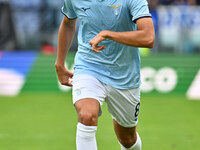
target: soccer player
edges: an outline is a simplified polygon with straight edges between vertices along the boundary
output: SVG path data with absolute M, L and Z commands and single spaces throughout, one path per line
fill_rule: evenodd
M 71 86 L 73 85 L 73 102 L 78 115 L 78 119 L 76 139 L 76 144 L 77 150 L 97 150 L 96 138 L 95 135 L 97 128 L 98 118 L 101 114 L 101 106 L 105 101 L 107 104 L 108 110 L 112 116 L 115 132 L 121 146 L 121 150 L 141 150 L 141 140 L 139 135 L 136 130 L 138 119 L 140 103 L 140 59 L 138 47 L 143 47 L 152 48 L 153 46 L 155 37 L 153 24 L 146 0 L 65 0 L 61 11 L 65 14 L 59 30 L 58 51 L 55 65 L 59 81 L 64 85 Z M 65 67 L 65 59 L 71 44 L 75 31 L 77 17 L 80 22 L 78 37 L 78 51 L 75 57 L 75 61 L 74 74 Z

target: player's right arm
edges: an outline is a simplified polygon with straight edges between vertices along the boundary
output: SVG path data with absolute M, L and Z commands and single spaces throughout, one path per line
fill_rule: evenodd
M 73 40 L 74 35 L 76 30 L 76 19 L 70 20 L 72 19 L 68 19 L 65 15 L 61 23 L 59 31 L 58 41 L 58 45 L 57 58 L 55 64 L 55 66 L 57 74 L 59 80 L 62 85 L 72 86 L 71 80 L 69 80 L 73 77 L 73 73 L 65 67 L 65 60 L 70 47 Z

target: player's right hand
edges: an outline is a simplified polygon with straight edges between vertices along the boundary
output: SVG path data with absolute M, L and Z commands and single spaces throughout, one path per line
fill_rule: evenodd
M 72 86 L 72 81 L 73 83 L 72 76 L 73 78 L 73 73 L 65 67 L 60 67 L 59 65 L 59 67 L 55 65 L 56 70 L 59 82 L 63 85 L 70 86 Z

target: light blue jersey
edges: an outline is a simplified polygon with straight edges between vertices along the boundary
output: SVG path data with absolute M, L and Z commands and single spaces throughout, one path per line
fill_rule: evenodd
M 107 39 L 98 45 L 104 45 L 107 47 L 99 53 L 93 52 L 89 41 L 97 35 L 100 31 L 105 30 L 116 31 L 120 32 L 127 31 L 132 31 L 137 30 L 137 26 L 135 23 L 136 20 L 143 17 L 149 17 L 151 16 L 149 12 L 148 5 L 146 0 L 65 0 L 64 6 L 62 7 L 62 11 L 69 19 L 73 19 L 78 18 L 80 22 L 78 38 L 78 51 L 75 58 L 75 70 L 74 75 L 81 74 L 87 74 L 91 75 L 95 77 L 102 82 L 118 89 L 127 89 L 136 88 L 140 86 L 140 57 L 138 48 L 129 46 L 112 41 Z

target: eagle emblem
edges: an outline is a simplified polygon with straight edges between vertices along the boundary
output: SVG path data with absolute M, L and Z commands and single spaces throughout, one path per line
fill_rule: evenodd
M 117 4 L 119 5 L 108 5 L 108 6 L 113 8 L 115 15 L 118 15 L 119 14 L 118 9 L 121 5 L 122 7 L 122 4 Z

